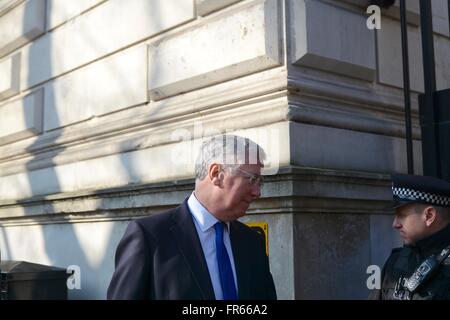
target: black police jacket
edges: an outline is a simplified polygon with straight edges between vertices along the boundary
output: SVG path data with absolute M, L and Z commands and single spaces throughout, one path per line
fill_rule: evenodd
M 406 246 L 394 249 L 383 267 L 380 290 L 375 290 L 369 298 L 373 299 L 392 300 L 399 299 L 399 295 L 394 294 L 396 286 L 400 277 L 410 277 L 421 263 L 427 258 L 433 254 L 439 255 L 443 249 L 450 245 L 450 224 L 443 229 L 429 237 L 423 239 L 413 246 Z M 434 275 L 420 287 L 418 291 L 411 296 L 411 300 L 443 300 L 450 300 L 450 256 L 441 263 L 441 264 Z

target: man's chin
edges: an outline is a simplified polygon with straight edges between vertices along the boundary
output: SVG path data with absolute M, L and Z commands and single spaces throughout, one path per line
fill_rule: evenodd
M 410 240 L 406 238 L 404 234 L 401 232 L 399 234 L 402 241 L 404 245 L 409 245 Z
M 235 212 L 234 216 L 234 220 L 238 219 L 244 216 L 245 216 L 246 212 L 247 211 L 238 211 L 240 212 Z
M 409 246 L 415 245 L 414 244 L 414 242 L 412 240 L 408 239 L 403 239 L 403 244 Z

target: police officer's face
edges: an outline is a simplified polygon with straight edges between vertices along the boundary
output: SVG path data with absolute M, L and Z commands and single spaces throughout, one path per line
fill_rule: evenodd
M 400 207 L 396 209 L 396 213 L 393 224 L 393 227 L 399 231 L 401 236 L 403 240 L 406 245 L 414 245 L 418 241 L 427 236 L 427 232 L 426 217 L 425 213 L 417 210 L 415 204 L 408 204 Z

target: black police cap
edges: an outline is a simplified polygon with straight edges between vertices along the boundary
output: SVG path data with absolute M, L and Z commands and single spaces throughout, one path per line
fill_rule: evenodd
M 450 183 L 446 181 L 433 177 L 427 176 L 410 175 L 400 174 L 394 174 L 391 176 L 392 182 L 393 204 L 390 208 L 397 208 L 403 205 L 411 203 L 420 203 L 444 207 L 450 207 Z

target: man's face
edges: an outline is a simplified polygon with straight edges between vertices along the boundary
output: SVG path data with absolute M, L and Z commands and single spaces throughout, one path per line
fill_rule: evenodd
M 251 184 L 247 175 L 239 171 L 231 172 L 226 169 L 223 181 L 222 197 L 224 209 L 227 213 L 227 220 L 231 221 L 244 216 L 247 209 L 252 201 L 260 197 L 261 192 L 259 183 Z M 250 173 L 257 175 L 261 175 L 261 166 L 256 164 L 250 165 L 241 165 L 240 169 L 244 170 Z
M 418 241 L 422 239 L 427 235 L 427 231 L 426 218 L 424 212 L 420 211 L 416 211 L 416 204 L 409 204 L 400 207 L 396 209 L 396 214 L 393 223 L 393 227 L 398 230 L 403 240 L 406 245 L 414 245 Z

